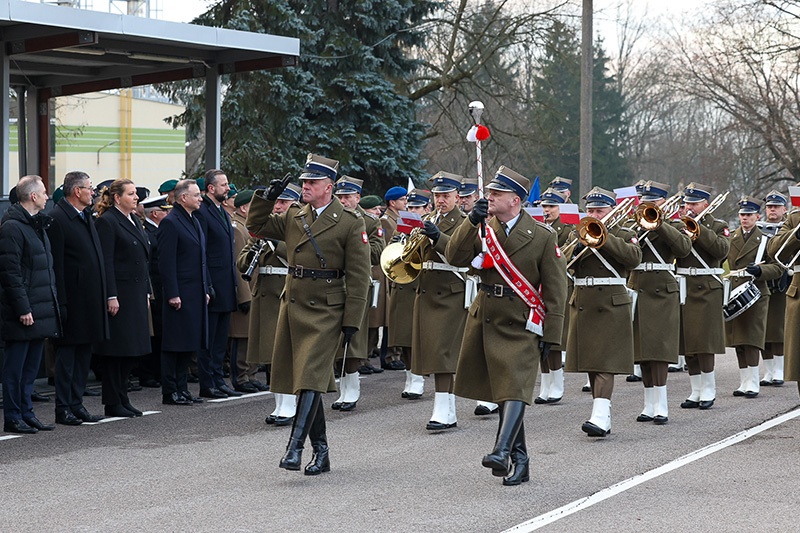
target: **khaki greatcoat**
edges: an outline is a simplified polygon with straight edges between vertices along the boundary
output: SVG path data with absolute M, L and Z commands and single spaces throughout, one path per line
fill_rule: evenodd
M 333 378 L 333 362 L 340 343 L 342 326 L 361 328 L 364 316 L 369 282 L 369 244 L 363 219 L 358 212 L 346 208 L 334 197 L 319 217 L 312 222 L 311 205 L 290 207 L 284 214 L 271 214 L 275 202 L 266 199 L 263 191 L 258 191 L 252 201 L 246 224 L 249 231 L 262 238 L 271 238 L 285 241 L 287 246 L 287 259 L 290 266 L 317 269 L 323 268 L 302 225 L 306 220 L 326 262 L 325 268 L 345 271 L 345 277 L 337 279 L 322 279 L 286 277 L 285 289 L 282 295 L 273 353 L 273 370 L 271 391 L 293 395 L 303 389 L 325 392 L 336 390 Z
M 541 289 L 541 295 L 547 310 L 541 337 L 525 329 L 529 309 L 526 303 L 518 297 L 493 297 L 481 289 L 469 309 L 459 356 L 455 384 L 455 393 L 460 396 L 485 401 L 501 403 L 510 399 L 532 404 L 540 354 L 538 344 L 540 340 L 556 344 L 561 338 L 567 289 L 565 261 L 557 247 L 555 231 L 523 213 L 507 237 L 496 218 L 489 222 L 510 260 L 533 286 Z M 467 266 L 482 249 L 477 227 L 467 220 L 454 232 L 446 249 L 446 257 L 454 265 Z M 495 268 L 479 271 L 482 283 L 492 285 L 505 283 Z
M 722 311 L 723 301 L 723 285 L 712 275 L 686 276 L 686 300 L 682 310 L 682 353 L 686 355 L 725 353 L 725 329 Z M 697 238 L 693 243 L 693 249 L 703 258 L 710 268 L 719 268 L 728 254 L 730 247 L 730 234 L 727 223 L 708 214 L 698 223 L 701 229 Z M 676 259 L 676 266 L 680 268 L 706 268 L 691 252 L 687 257 Z
M 238 258 L 241 251 L 249 241 L 250 237 L 245 226 L 246 218 L 237 212 L 232 216 L 232 223 L 234 234 L 234 252 Z M 231 313 L 231 318 L 229 336 L 231 338 L 248 338 L 250 315 L 244 313 L 238 309 Z M 237 305 L 242 303 L 251 302 L 252 296 L 252 289 L 255 282 L 255 275 L 250 283 L 246 282 L 240 275 L 237 275 Z
M 800 271 L 793 274 L 791 283 L 786 292 L 785 329 L 784 344 L 785 366 L 785 381 L 800 381 L 800 328 L 797 324 L 800 324 Z M 779 258 L 785 265 L 800 249 L 800 240 L 795 237 L 800 234 L 800 230 L 792 236 L 791 232 L 800 224 L 800 211 L 796 210 L 789 214 L 788 218 L 779 231 L 768 243 L 768 254 L 775 259 L 777 252 L 783 244 L 787 243 Z
M 412 372 L 417 375 L 425 375 L 433 373 L 455 373 L 466 319 L 466 310 L 464 306 L 465 290 L 465 273 L 457 273 L 448 271 L 423 269 L 419 276 L 413 311 L 412 336 Z M 437 224 L 440 236 L 435 245 L 427 247 L 422 261 L 442 262 L 450 237 L 467 216 L 457 207 L 441 217 Z
M 587 287 L 576 285 L 569 302 L 570 318 L 570 330 L 568 336 L 565 370 L 569 372 L 596 372 L 618 374 L 629 374 L 633 365 L 633 336 L 631 299 L 624 285 Z M 610 229 L 605 244 L 597 250 L 618 273 L 620 277 L 626 278 L 629 270 L 639 264 L 642 254 L 636 238 L 636 233 L 626 228 L 618 226 Z M 573 265 L 575 279 L 590 277 L 603 278 L 616 277 L 591 250 L 587 250 Z
M 562 351 L 566 349 L 567 343 L 567 337 L 569 329 L 569 323 L 568 302 L 574 288 L 574 284 L 570 278 L 567 278 L 567 296 L 564 303 L 564 324 L 562 330 L 562 337 L 560 343 L 552 347 L 551 350 L 556 351 Z M 575 226 L 571 224 L 564 224 L 559 215 L 553 222 L 548 225 L 556 232 L 557 238 L 557 243 L 559 247 L 563 247 L 569 240 L 570 234 L 574 230 Z
M 635 270 L 630 273 L 628 286 L 637 292 L 637 301 L 634 320 L 634 362 L 655 361 L 677 363 L 679 351 L 680 321 L 680 300 L 679 285 L 673 272 L 661 270 Z M 689 254 L 692 246 L 690 238 L 682 231 L 684 224 L 679 221 L 666 221 L 656 230 L 652 231 L 639 241 L 642 252 L 642 265 L 661 263 L 647 242 L 653 246 L 666 264 L 673 264 L 676 257 L 684 257 Z
M 770 297 L 767 281 L 780 277 L 783 268 L 769 260 L 765 253 L 764 259 L 766 263 L 761 265 L 762 275 L 754 281 L 761 294 L 757 302 L 743 313 L 734 319 L 725 323 L 726 341 L 726 346 L 737 346 L 748 345 L 763 350 L 765 341 L 767 317 Z M 762 231 L 757 226 L 752 230 L 747 240 L 744 239 L 742 227 L 735 230 L 731 237 L 728 261 L 731 271 L 744 268 L 750 263 L 755 262 L 757 252 L 762 236 Z M 731 277 L 731 293 L 737 287 L 745 284 L 753 278 Z

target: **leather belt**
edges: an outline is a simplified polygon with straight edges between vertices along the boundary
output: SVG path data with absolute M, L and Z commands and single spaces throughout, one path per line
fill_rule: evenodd
M 513 289 L 502 284 L 495 284 L 493 285 L 482 283 L 479 284 L 479 289 L 489 294 L 489 296 L 500 297 L 513 297 L 518 296 Z
M 422 263 L 422 270 L 434 270 L 454 272 L 467 272 L 469 269 L 465 267 L 458 267 L 444 263 L 437 262 L 433 261 L 426 261 Z
M 677 274 L 688 276 L 718 275 L 724 274 L 724 269 L 720 268 L 700 268 L 694 267 L 682 268 L 680 267 L 676 269 Z
M 626 278 L 616 277 L 586 277 L 584 278 L 575 278 L 574 282 L 575 286 L 583 286 L 587 287 L 600 286 L 625 286 L 627 282 Z
M 338 279 L 344 277 L 344 271 L 337 269 L 316 269 L 306 268 L 300 265 L 287 267 L 288 273 L 294 278 L 332 279 Z
M 640 264 L 632 270 L 639 271 L 674 271 L 676 267 L 672 264 L 660 263 L 649 262 L 645 262 Z
M 289 272 L 288 267 L 282 267 L 267 266 L 263 267 L 258 267 L 258 275 L 277 275 L 286 276 Z

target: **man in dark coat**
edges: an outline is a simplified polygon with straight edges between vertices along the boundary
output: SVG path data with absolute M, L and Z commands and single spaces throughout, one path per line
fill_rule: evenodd
M 223 377 L 223 363 L 226 352 L 230 325 L 231 313 L 237 309 L 237 282 L 236 278 L 234 234 L 230 218 L 220 204 L 226 199 L 230 189 L 227 178 L 223 171 L 215 169 L 206 172 L 204 180 L 204 195 L 202 203 L 196 214 L 207 243 L 206 258 L 212 291 L 208 309 L 209 339 L 208 349 L 202 349 L 198 355 L 198 366 L 200 381 L 200 397 L 221 398 L 243 395 L 226 384 Z
M 108 338 L 109 334 L 106 306 L 106 279 L 103 254 L 91 210 L 93 191 L 90 178 L 85 172 L 75 171 L 66 174 L 63 186 L 64 196 L 50 212 L 52 222 L 47 232 L 52 245 L 53 262 L 64 329 L 64 335 L 55 341 L 56 357 L 54 376 L 56 397 L 56 423 L 68 425 L 78 425 L 84 422 L 96 422 L 104 417 L 89 414 L 82 402 L 92 353 L 92 344 Z
M 0 312 L 2 319 L 2 336 L 5 342 L 5 350 L 2 375 L 4 417 L 4 431 L 15 433 L 35 433 L 41 430 L 53 430 L 56 426 L 42 424 L 34 414 L 31 399 L 34 381 L 40 365 L 45 339 L 59 337 L 60 325 L 56 286 L 49 240 L 45 231 L 50 218 L 40 214 L 48 198 L 41 176 L 24 176 L 16 187 L 19 203 L 9 207 L 3 217 L 0 229 L 0 285 L 2 289 Z
M 208 347 L 208 298 L 209 288 L 206 261 L 206 240 L 195 214 L 202 202 L 202 196 L 194 180 L 182 180 L 175 186 L 175 200 L 172 211 L 161 221 L 157 235 L 159 254 L 158 260 L 163 290 L 161 297 L 163 326 L 161 375 L 163 403 L 175 405 L 188 405 L 201 400 L 192 397 L 187 388 L 188 366 L 193 353 Z

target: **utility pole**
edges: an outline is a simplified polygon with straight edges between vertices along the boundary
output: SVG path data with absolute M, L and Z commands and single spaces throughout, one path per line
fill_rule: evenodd
M 578 198 L 588 192 L 592 187 L 592 145 L 593 117 L 592 94 L 593 62 L 593 0 L 583 0 L 582 23 L 581 87 L 580 122 L 580 159 L 579 195 L 574 202 L 578 203 Z

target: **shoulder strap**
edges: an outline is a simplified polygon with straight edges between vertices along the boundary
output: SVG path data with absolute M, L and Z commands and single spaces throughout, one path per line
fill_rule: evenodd
M 326 262 L 324 257 L 311 231 L 304 214 L 302 218 L 303 224 L 303 228 L 315 250 L 316 255 L 320 262 L 320 264 L 323 269 L 326 268 Z

